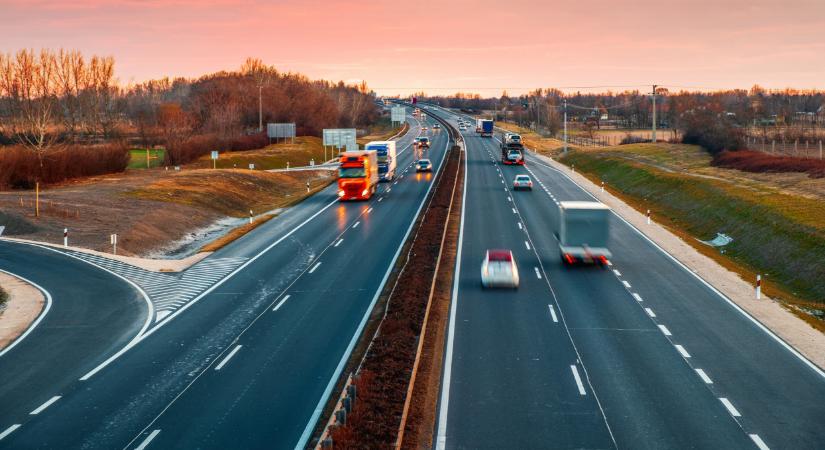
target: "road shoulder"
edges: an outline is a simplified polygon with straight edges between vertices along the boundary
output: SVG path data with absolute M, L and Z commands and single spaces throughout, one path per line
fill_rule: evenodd
M 45 297 L 37 288 L 21 279 L 0 271 L 0 285 L 10 295 L 4 309 L 0 310 L 0 351 L 8 346 L 27 330 L 40 314 L 45 304 Z
M 699 252 L 674 234 L 654 221 L 648 226 L 646 216 L 606 191 L 602 192 L 600 187 L 584 176 L 564 165 L 546 156 L 531 152 L 533 156 L 552 168 L 560 171 L 603 203 L 611 207 L 613 211 L 686 267 L 715 288 L 739 307 L 820 368 L 825 368 L 825 335 L 782 307 L 778 302 L 763 295 L 762 300 L 756 300 L 754 286 Z

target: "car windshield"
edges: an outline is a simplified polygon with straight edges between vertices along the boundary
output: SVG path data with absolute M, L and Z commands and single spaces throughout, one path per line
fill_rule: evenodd
M 352 168 L 339 168 L 339 178 L 363 178 L 365 175 L 365 169 L 362 167 L 356 167 Z
M 516 179 L 518 181 L 530 181 L 530 178 L 527 176 L 517 176 Z
M 419 165 L 424 166 L 431 164 L 429 160 L 420 160 L 418 163 Z

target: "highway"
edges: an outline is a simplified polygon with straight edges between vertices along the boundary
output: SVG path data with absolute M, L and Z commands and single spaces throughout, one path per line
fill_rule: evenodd
M 211 256 L 209 258 L 245 258 L 245 263 L 144 334 L 141 341 L 104 366 L 59 393 L 62 399 L 35 416 L 2 417 L 0 432 L 12 423 L 22 425 L 0 440 L 1 448 L 291 448 L 305 445 L 348 355 L 359 335 L 430 187 L 435 174 L 414 174 L 411 141 L 421 130 L 414 120 L 410 131 L 399 140 L 398 180 L 384 184 L 369 202 L 339 203 L 332 185 Z M 438 170 L 449 141 L 446 132 L 431 133 L 432 146 L 429 155 Z
M 558 218 L 557 201 L 593 199 L 584 190 L 530 153 L 525 167 L 500 165 L 497 139 L 483 138 L 466 131 L 467 171 L 460 248 L 445 358 L 436 441 L 436 448 L 822 448 L 825 411 L 825 376 L 793 352 L 617 216 L 611 217 L 611 247 L 614 257 L 609 268 L 587 267 L 563 268 L 554 232 Z M 518 290 L 482 290 L 480 283 L 480 267 L 486 248 L 511 248 L 518 263 L 522 283 Z M 511 191 L 514 176 L 523 173 L 533 177 L 534 191 Z

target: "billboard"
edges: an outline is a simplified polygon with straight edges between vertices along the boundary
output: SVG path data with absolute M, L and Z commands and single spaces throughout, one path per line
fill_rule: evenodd
M 332 146 L 340 149 L 345 148 L 349 151 L 354 151 L 359 149 L 356 140 L 356 129 L 323 129 L 323 146 Z
M 296 130 L 295 123 L 267 123 L 267 134 L 269 138 L 294 138 L 296 134 Z
M 402 106 L 398 106 L 391 108 L 391 121 L 395 122 L 404 123 L 406 116 L 406 108 Z

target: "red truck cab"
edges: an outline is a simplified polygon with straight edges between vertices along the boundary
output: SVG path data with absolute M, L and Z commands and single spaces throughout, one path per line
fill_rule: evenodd
M 339 200 L 368 200 L 375 192 L 379 179 L 377 159 L 377 153 L 374 151 L 353 151 L 343 152 L 340 157 L 339 175 L 338 184 L 338 194 Z

